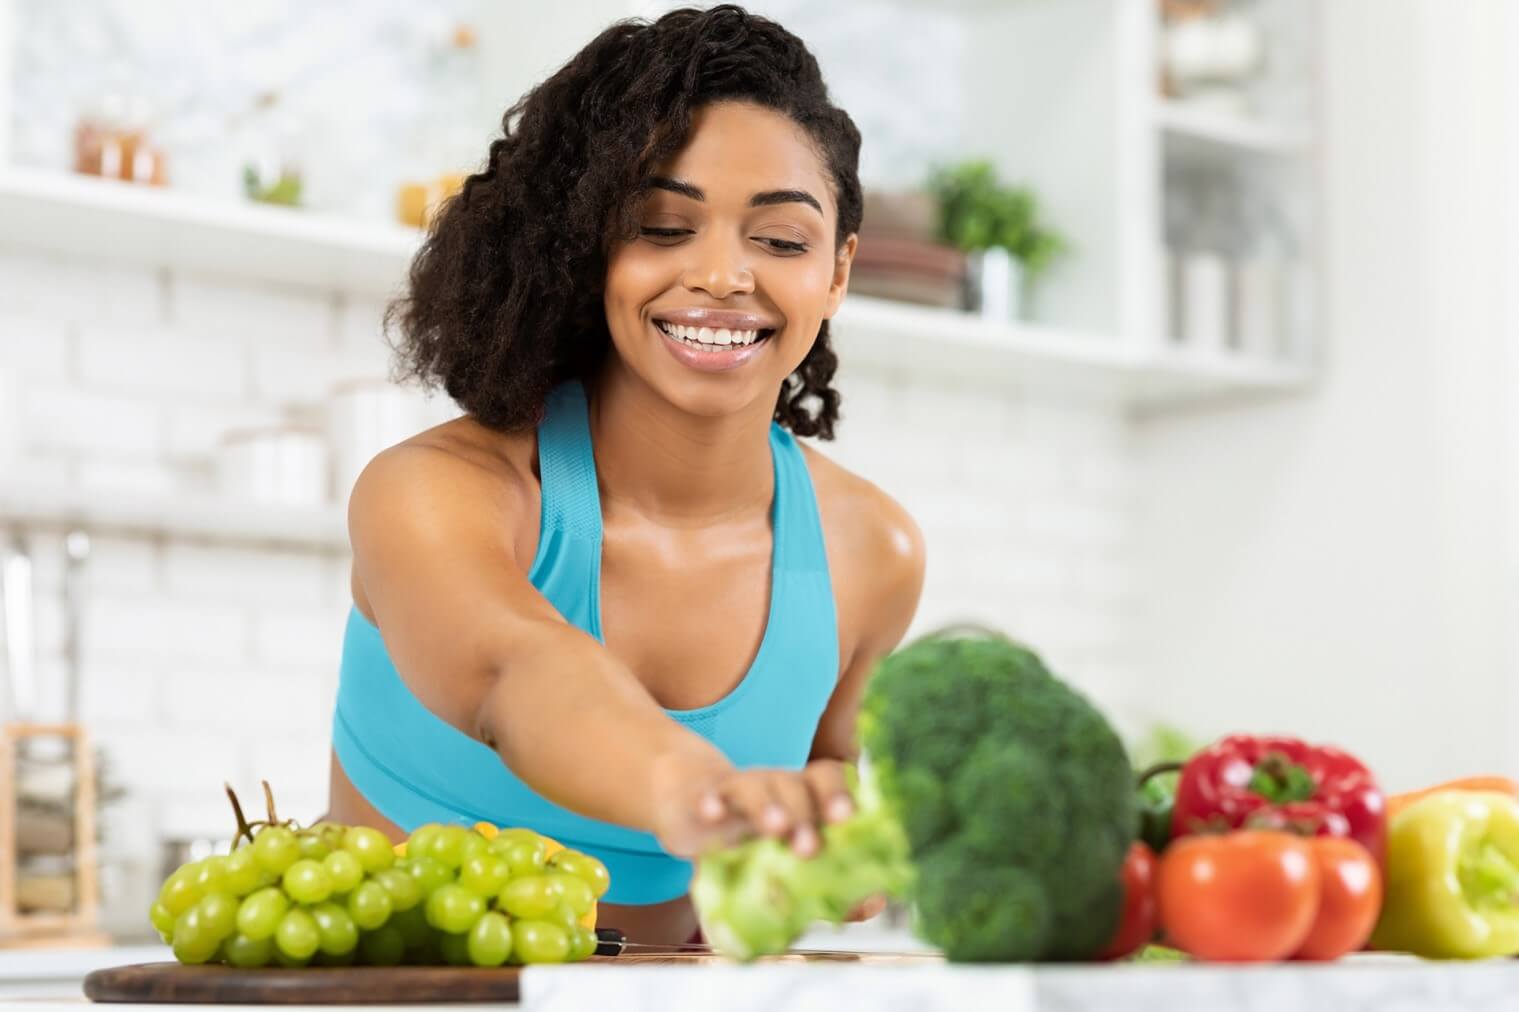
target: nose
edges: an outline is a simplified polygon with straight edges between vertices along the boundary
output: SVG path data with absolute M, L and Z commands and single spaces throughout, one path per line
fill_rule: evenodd
M 692 258 L 685 268 L 682 283 L 688 290 L 704 292 L 714 299 L 723 299 L 732 295 L 753 293 L 754 284 L 747 253 L 742 241 L 736 242 L 714 231 L 697 241 L 688 245 Z

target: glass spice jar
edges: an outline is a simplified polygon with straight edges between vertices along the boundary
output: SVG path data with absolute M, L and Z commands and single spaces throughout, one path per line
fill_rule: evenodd
M 163 150 L 154 140 L 150 132 L 151 110 L 149 103 L 140 96 L 106 93 L 80 117 L 74 131 L 74 171 L 84 174 L 161 186 L 167 183 L 166 157 Z

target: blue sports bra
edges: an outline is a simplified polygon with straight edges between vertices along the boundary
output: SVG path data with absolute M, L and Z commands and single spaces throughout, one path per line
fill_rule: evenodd
M 391 662 L 381 632 L 354 607 L 347 620 L 333 730 L 335 755 L 352 784 L 381 814 L 407 832 L 427 822 L 527 826 L 603 860 L 612 876 L 606 903 L 651 904 L 681 896 L 688 889 L 692 865 L 665 852 L 650 834 L 582 816 L 544 799 L 511 772 L 492 749 L 437 717 L 416 698 Z M 748 673 L 725 697 L 703 708 L 665 712 L 718 746 L 736 766 L 799 769 L 807 762 L 815 732 L 838 678 L 839 658 L 835 609 L 816 500 L 802 452 L 789 432 L 772 422 L 770 444 L 774 470 L 772 573 L 769 611 L 764 636 Z M 529 580 L 568 621 L 602 642 L 600 609 L 601 509 L 585 392 L 577 381 L 553 389 L 537 433 L 541 480 L 541 529 Z M 594 747 L 589 745 L 583 761 L 596 763 Z

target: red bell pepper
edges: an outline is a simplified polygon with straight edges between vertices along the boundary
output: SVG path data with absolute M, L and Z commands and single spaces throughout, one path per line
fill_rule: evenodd
M 1385 800 L 1370 771 L 1355 758 L 1333 747 L 1309 745 L 1292 738 L 1237 735 L 1225 738 L 1197 753 L 1182 766 L 1172 819 L 1172 836 L 1235 828 L 1282 829 L 1312 835 L 1347 837 L 1363 845 L 1381 865 L 1385 854 Z

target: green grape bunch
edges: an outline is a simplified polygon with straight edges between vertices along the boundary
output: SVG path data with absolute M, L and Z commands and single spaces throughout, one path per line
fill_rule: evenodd
M 226 788 L 238 825 L 230 851 L 183 865 L 167 878 L 149 912 L 150 922 L 183 964 L 223 964 L 238 968 L 370 965 L 448 965 L 488 967 L 580 961 L 596 952 L 595 908 L 611 884 L 605 864 L 590 855 L 561 847 L 530 829 L 434 824 L 418 827 L 400 847 L 375 828 L 323 821 L 306 828 L 278 818 L 269 784 L 264 783 L 268 819 L 249 823 L 232 788 Z

